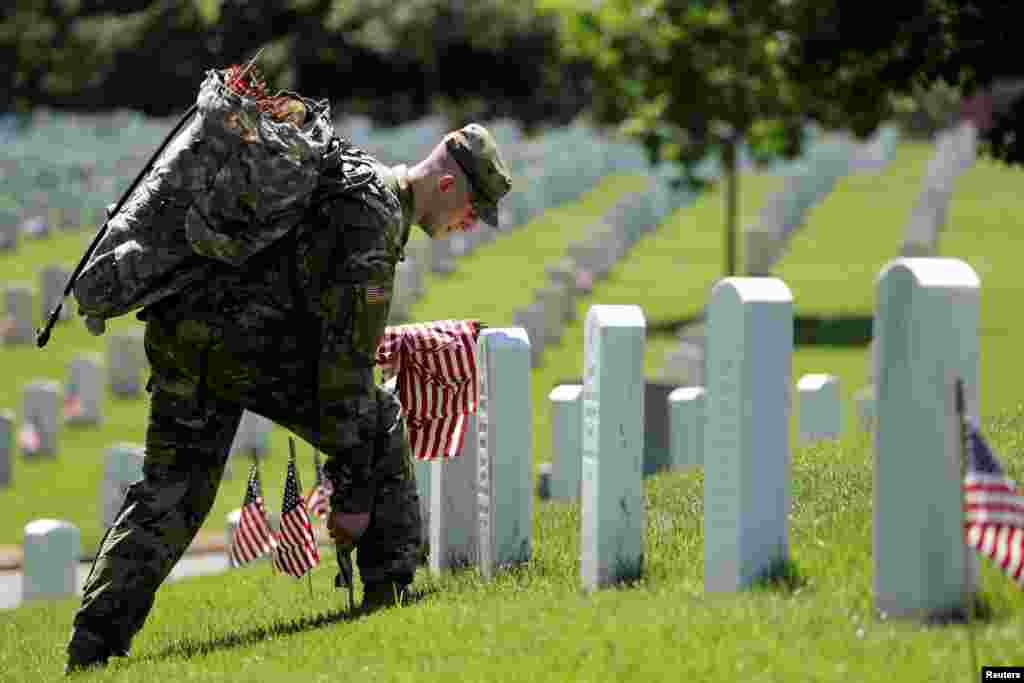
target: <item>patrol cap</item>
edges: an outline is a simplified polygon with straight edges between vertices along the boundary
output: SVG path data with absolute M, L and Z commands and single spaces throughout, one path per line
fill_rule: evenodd
M 499 227 L 498 219 L 497 202 L 511 189 L 511 178 L 507 167 L 499 154 L 495 140 L 485 127 L 477 123 L 472 123 L 446 136 L 446 148 L 467 177 L 472 193 L 472 203 L 481 220 L 494 227 Z

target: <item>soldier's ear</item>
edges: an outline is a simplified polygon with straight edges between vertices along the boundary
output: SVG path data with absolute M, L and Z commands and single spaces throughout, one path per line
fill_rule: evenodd
M 438 181 L 438 187 L 441 193 L 446 193 L 452 190 L 455 186 L 455 177 L 450 174 L 442 174 Z

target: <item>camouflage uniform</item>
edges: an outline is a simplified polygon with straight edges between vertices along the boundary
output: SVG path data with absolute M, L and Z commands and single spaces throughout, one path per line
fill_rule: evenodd
M 145 348 L 151 367 L 151 406 L 142 479 L 131 486 L 117 520 L 105 538 L 84 588 L 69 651 L 101 642 L 114 654 L 125 653 L 146 619 L 158 587 L 187 548 L 211 509 L 243 408 L 260 413 L 317 446 L 326 454 L 325 472 L 334 484 L 332 507 L 348 512 L 371 512 L 371 524 L 356 546 L 363 583 L 411 583 L 422 538 L 414 471 L 397 398 L 372 382 L 375 350 L 388 316 L 395 268 L 409 236 L 412 200 L 404 165 L 389 169 L 372 160 L 372 181 L 353 192 L 331 197 L 328 182 L 315 215 L 239 268 L 219 264 L 207 280 L 145 309 L 139 316 L 146 321 Z

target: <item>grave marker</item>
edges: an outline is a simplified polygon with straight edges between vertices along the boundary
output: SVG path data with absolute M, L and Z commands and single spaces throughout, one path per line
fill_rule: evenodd
M 37 519 L 24 526 L 22 599 L 27 600 L 58 598 L 75 594 L 78 589 L 78 567 L 81 548 L 79 528 L 67 521 L 51 519 Z
M 451 458 L 438 458 L 430 462 L 431 479 L 430 490 L 430 570 L 436 574 L 449 570 L 476 564 L 478 560 L 477 541 L 478 531 L 476 485 L 478 462 L 477 452 L 479 447 L 477 418 L 476 414 L 468 414 L 467 419 L 466 434 L 460 454 Z
M 835 439 L 840 436 L 842 414 L 839 379 L 830 374 L 808 374 L 801 377 L 798 383 L 799 411 L 799 430 L 801 442 L 807 443 L 823 439 Z
M 575 500 L 580 496 L 582 461 L 582 404 L 583 384 L 565 384 L 554 387 L 549 394 L 551 409 L 552 439 L 552 468 L 550 486 L 550 498 L 558 500 Z
M 704 583 L 706 592 L 726 592 L 748 587 L 777 563 L 788 558 L 788 532 L 789 492 L 788 401 L 793 343 L 793 313 L 791 292 L 784 282 L 776 278 L 724 278 L 713 287 L 706 326 L 706 415 L 704 445 Z
M 18 231 L 14 216 L 0 212 L 0 250 L 14 250 L 17 246 L 17 241 Z
M 44 267 L 40 272 L 40 320 L 47 320 L 51 312 L 62 299 L 65 287 L 71 274 L 68 270 L 59 265 L 52 264 Z M 62 308 L 57 321 L 65 321 L 71 318 L 72 310 L 72 303 L 69 299 Z
M 13 412 L 8 410 L 0 411 L 0 487 L 8 487 L 11 483 L 15 425 L 15 417 Z
M 524 329 L 528 337 L 530 354 L 530 367 L 535 368 L 540 366 L 546 341 L 546 335 L 544 331 L 543 308 L 534 302 L 523 309 L 514 309 L 512 315 L 512 323 L 515 327 Z
M 111 390 L 115 396 L 122 398 L 134 398 L 139 396 L 142 390 L 142 383 L 141 378 L 143 366 L 146 363 L 142 329 L 108 335 L 107 352 L 107 365 Z
M 965 554 L 962 512 L 961 445 L 953 392 L 958 377 L 964 382 L 967 415 L 979 416 L 979 347 L 978 334 L 980 283 L 976 272 L 962 260 L 945 258 L 900 259 L 889 262 L 878 276 L 874 331 L 877 347 L 874 449 L 873 529 L 874 603 L 877 609 L 889 615 L 927 618 L 959 612 L 965 605 L 964 569 L 971 575 L 967 590 L 974 591 L 977 568 L 975 553 Z
M 477 417 L 479 428 L 477 486 L 479 533 L 479 563 L 481 574 L 485 579 L 492 579 L 499 567 L 530 560 L 532 553 L 532 450 L 530 393 L 530 340 L 523 328 L 488 328 L 481 333 L 479 349 L 481 386 Z
M 644 379 L 643 366 L 646 322 L 639 306 L 593 305 L 588 312 L 584 332 L 584 374 L 582 406 L 581 521 L 581 580 L 583 588 L 589 591 L 641 576 L 643 561 L 644 511 L 642 486 L 644 451 Z
M 696 386 L 676 388 L 668 397 L 670 424 L 669 438 L 670 446 L 669 466 L 674 469 L 683 467 L 703 465 L 704 433 L 706 403 L 704 387 Z
M 69 377 L 64 389 L 64 402 L 63 417 L 65 423 L 76 425 L 98 425 L 101 421 L 100 403 L 103 397 L 102 359 L 96 352 L 78 355 L 69 363 Z
M 259 459 L 267 456 L 270 446 L 270 435 L 274 422 L 263 416 L 248 410 L 243 410 L 242 416 L 229 452 L 233 456 L 243 455 Z
M 57 429 L 60 406 L 60 387 L 58 382 L 50 380 L 34 380 L 26 385 L 24 392 L 22 420 L 19 437 L 22 452 L 27 457 L 55 457 L 57 450 Z
M 143 478 L 144 446 L 130 443 L 118 443 L 108 448 L 106 458 L 101 494 L 101 525 L 104 529 L 113 525 L 120 510 L 129 486 Z
M 32 344 L 35 340 L 35 334 L 33 326 L 32 298 L 32 291 L 29 286 L 21 284 L 10 284 L 5 291 L 5 316 L 0 322 L 0 337 L 6 345 Z

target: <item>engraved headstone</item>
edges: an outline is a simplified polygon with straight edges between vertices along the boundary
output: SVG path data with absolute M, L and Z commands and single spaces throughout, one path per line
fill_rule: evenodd
M 146 363 L 142 329 L 107 335 L 107 367 L 111 390 L 115 396 L 122 398 L 131 398 L 138 397 L 142 390 L 142 377 L 143 367 Z
M 40 320 L 47 320 L 51 312 L 61 300 L 71 272 L 62 266 L 50 264 L 44 267 L 40 273 Z M 71 299 L 65 300 L 57 321 L 65 321 L 71 318 L 73 305 Z
M 142 478 L 145 453 L 143 446 L 130 443 L 117 443 L 108 448 L 105 461 L 104 478 L 102 485 L 100 507 L 102 516 L 100 522 L 103 528 L 112 526 L 120 510 L 129 486 Z
M 0 337 L 5 345 L 32 344 L 35 340 L 35 334 L 33 326 L 32 291 L 29 286 L 21 284 L 10 284 L 5 291 L 5 315 L 0 321 Z
M 34 380 L 26 385 L 24 391 L 22 420 L 19 437 L 22 452 L 27 457 L 54 457 L 57 452 L 57 437 L 58 417 L 60 413 L 60 386 L 58 382 L 50 380 Z
M 477 416 L 479 428 L 477 486 L 479 533 L 479 568 L 484 579 L 493 579 L 497 568 L 530 560 L 532 553 L 532 442 L 530 374 L 530 340 L 523 328 L 488 328 L 480 334 L 480 398 Z
M 793 345 L 793 311 L 791 291 L 778 278 L 724 278 L 712 288 L 706 328 L 706 415 L 704 445 L 704 583 L 706 592 L 730 592 L 747 587 L 788 557 L 789 469 L 788 427 L 791 360 Z
M 806 443 L 824 439 L 835 439 L 840 437 L 842 414 L 839 378 L 828 374 L 808 374 L 801 377 L 797 384 L 799 401 L 799 432 L 801 442 Z
M 642 572 L 644 549 L 643 541 L 645 524 L 642 486 L 644 451 L 644 355 L 646 322 L 639 306 L 593 305 L 587 313 L 584 330 L 584 357 L 582 458 L 581 469 L 581 582 L 584 590 L 590 591 L 619 582 L 638 578 Z
M 64 387 L 64 396 L 63 417 L 65 423 L 76 425 L 98 425 L 102 420 L 100 407 L 104 392 L 102 359 L 98 353 L 86 353 L 78 356 L 69 363 L 68 380 Z
M 676 468 L 703 465 L 705 411 L 705 388 L 698 386 L 689 386 L 676 388 L 668 397 L 670 424 L 670 448 L 669 467 Z
M 979 416 L 979 315 L 980 281 L 974 270 L 962 260 L 946 258 L 894 259 L 883 268 L 877 281 L 876 309 L 873 327 L 877 348 L 874 448 L 873 529 L 874 605 L 888 615 L 926 618 L 947 616 L 962 611 L 967 592 L 974 591 L 977 570 L 975 554 L 965 555 L 962 513 L 961 444 L 954 395 L 957 378 L 964 382 L 967 415 Z M 965 568 L 970 578 L 965 591 Z
M 478 436 L 477 418 L 476 414 L 468 414 L 466 432 L 460 454 L 452 458 L 431 460 L 430 539 L 430 570 L 435 573 L 477 564 L 478 525 L 476 492 Z
M 37 519 L 24 526 L 22 599 L 26 600 L 59 598 L 74 595 L 78 589 L 78 566 L 81 553 L 80 530 L 68 521 L 49 519 Z
M 554 387 L 549 394 L 551 410 L 552 440 L 552 468 L 550 486 L 550 498 L 557 500 L 573 500 L 579 497 L 581 483 L 582 457 L 582 398 L 583 386 L 579 384 L 564 384 Z
M 12 477 L 15 419 L 14 413 L 8 410 L 4 410 L 0 412 L 0 488 L 10 486 Z

